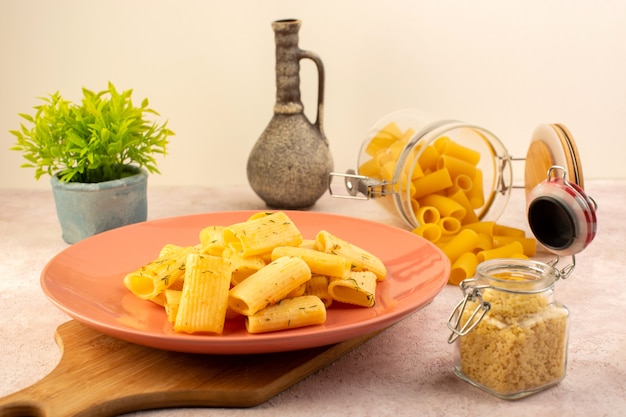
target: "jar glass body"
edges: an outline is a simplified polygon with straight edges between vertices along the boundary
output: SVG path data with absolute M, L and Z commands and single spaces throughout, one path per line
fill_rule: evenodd
M 509 199 L 513 178 L 510 156 L 501 141 L 492 133 L 481 127 L 454 120 L 439 120 L 421 111 L 408 109 L 389 113 L 373 126 L 362 144 L 358 159 L 358 175 L 393 185 L 393 192 L 375 199 L 391 212 L 398 213 L 407 224 L 415 228 L 425 222 L 419 209 L 423 198 L 434 194 L 453 197 L 461 203 L 474 220 L 495 221 L 502 213 Z
M 478 266 L 475 278 L 463 281 L 461 288 L 471 295 L 461 314 L 461 324 L 471 320 L 470 314 L 488 303 L 489 307 L 484 315 L 470 331 L 456 339 L 454 373 L 462 379 L 492 394 L 505 399 L 516 399 L 524 397 L 559 383 L 566 375 L 568 336 L 568 308 L 554 299 L 554 283 L 558 278 L 558 271 L 551 266 L 537 261 L 510 259 L 497 259 L 484 262 Z

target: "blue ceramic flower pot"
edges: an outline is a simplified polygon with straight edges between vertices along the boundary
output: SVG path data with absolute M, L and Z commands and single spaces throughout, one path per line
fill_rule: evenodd
M 56 175 L 51 178 L 51 183 L 58 216 L 62 231 L 62 237 L 65 242 L 72 244 L 91 236 L 111 229 L 147 220 L 147 171 L 135 167 L 136 174 L 121 179 L 97 183 L 68 183 L 60 181 Z

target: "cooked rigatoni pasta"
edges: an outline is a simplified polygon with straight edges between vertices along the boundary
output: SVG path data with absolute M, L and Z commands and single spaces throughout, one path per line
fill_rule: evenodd
M 187 260 L 185 274 L 185 282 L 183 287 L 179 306 L 174 325 L 174 329 L 179 332 L 194 333 L 207 333 L 222 334 L 227 310 L 231 275 L 229 262 L 223 258 L 211 255 L 189 254 Z
M 347 278 L 331 278 L 328 288 L 328 291 L 333 300 L 349 304 L 365 307 L 372 307 L 375 303 L 375 295 L 377 283 L 377 277 L 372 271 L 352 271 Z
M 224 237 L 223 233 L 225 228 L 222 226 L 207 226 L 200 231 L 199 240 L 200 238 L 201 252 L 204 253 L 219 256 L 225 248 Z
M 283 299 L 278 303 L 265 308 L 254 314 L 247 317 L 245 322 L 248 332 L 253 333 L 260 333 L 278 331 L 325 323 L 326 317 L 326 309 L 323 303 L 318 297 L 311 295 L 304 295 L 299 297 Z
M 134 294 L 139 297 L 147 300 L 152 299 L 158 296 L 166 289 L 170 288 L 174 283 L 180 279 L 184 279 L 185 265 L 187 259 L 187 255 L 193 252 L 197 252 L 197 247 L 184 247 L 179 249 L 171 250 L 173 248 L 168 248 L 164 257 L 160 257 L 125 276 L 123 281 L 125 286 Z
M 321 251 L 340 256 L 346 258 L 351 265 L 351 270 L 356 271 L 370 271 L 374 273 L 379 281 L 385 280 L 387 273 L 386 268 L 382 261 L 376 256 L 362 248 L 344 240 L 322 229 L 316 236 L 317 249 Z
M 312 274 L 318 274 L 337 277 L 345 277 L 350 272 L 351 266 L 348 260 L 344 257 L 335 254 L 323 252 L 318 250 L 299 247 L 279 246 L 272 251 L 271 259 L 274 260 L 284 256 L 298 257 L 305 261 L 309 267 Z
M 229 260 L 231 268 L 231 283 L 233 286 L 238 284 L 251 275 L 266 266 L 266 262 L 262 257 L 257 255 L 245 257 L 241 256 L 239 252 L 227 246 L 222 253 L 222 257 Z
M 174 290 L 168 289 L 164 291 L 165 301 L 163 306 L 166 312 L 168 319 L 173 325 L 175 322 L 179 307 L 182 294 L 182 290 Z
M 226 245 L 230 245 L 237 250 L 241 250 L 241 256 L 246 256 L 268 254 L 277 246 L 297 246 L 301 244 L 303 240 L 301 233 L 288 216 L 283 212 L 274 212 L 254 219 L 228 226 L 224 230 L 224 241 Z
M 138 297 L 157 303 L 162 307 L 175 332 L 222 335 L 226 321 L 244 315 L 248 332 L 257 333 L 280 330 L 322 323 L 326 320 L 326 309 L 337 301 L 370 307 L 374 304 L 376 283 L 386 277 L 386 268 L 379 258 L 359 247 L 322 230 L 313 239 L 303 240 L 301 233 L 284 212 L 258 212 L 245 221 L 228 226 L 208 226 L 200 230 L 198 245 L 182 246 L 169 243 L 161 248 L 158 258 L 124 277 L 124 284 Z M 331 275 L 335 279 L 333 286 L 337 300 L 330 295 Z
M 311 272 L 306 262 L 299 258 L 293 257 L 283 257 L 275 260 L 259 271 L 251 275 L 242 282 L 231 289 L 229 297 L 229 305 L 231 309 L 243 315 L 250 316 L 262 309 L 279 301 L 311 278 Z
M 332 305 L 333 300 L 328 291 L 328 288 L 330 280 L 329 276 L 319 275 L 312 275 L 311 279 L 307 283 L 305 294 L 308 295 L 314 295 L 320 298 L 327 309 Z

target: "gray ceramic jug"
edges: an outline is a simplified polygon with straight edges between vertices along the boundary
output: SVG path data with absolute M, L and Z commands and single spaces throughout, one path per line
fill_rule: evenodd
M 292 19 L 272 22 L 272 27 L 275 33 L 276 53 L 276 85 L 277 91 L 273 117 L 251 151 L 247 165 L 247 175 L 250 186 L 269 207 L 280 209 L 301 209 L 311 207 L 327 191 L 329 175 L 333 168 L 333 160 L 323 128 L 324 67 L 321 60 L 315 53 L 298 49 L 298 34 L 302 21 Z M 311 123 L 303 113 L 304 108 L 300 98 L 300 60 L 305 58 L 314 61 L 318 72 L 318 101 L 316 123 Z

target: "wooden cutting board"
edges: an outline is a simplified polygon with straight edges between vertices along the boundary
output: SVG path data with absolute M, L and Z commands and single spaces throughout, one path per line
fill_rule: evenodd
M 191 406 L 218 407 L 251 407 L 262 403 L 370 339 L 380 331 L 333 345 L 297 351 L 251 355 L 207 355 L 179 353 L 154 349 L 126 342 L 100 333 L 76 321 L 70 321 L 58 327 L 55 338 L 62 352 L 61 361 L 52 372 L 32 386 L 0 399 L 0 417 L 46 416 L 55 417 L 108 417 L 139 410 Z

